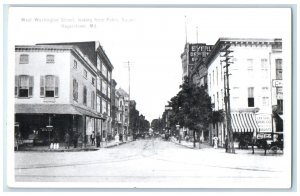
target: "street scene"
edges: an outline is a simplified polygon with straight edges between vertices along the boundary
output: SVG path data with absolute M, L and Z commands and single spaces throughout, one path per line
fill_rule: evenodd
M 47 187 L 48 183 L 73 183 L 82 182 L 81 186 L 132 188 L 136 187 L 211 188 L 289 188 L 291 184 L 291 164 L 290 96 L 290 76 L 291 62 L 289 58 L 289 29 L 285 26 L 290 19 L 287 10 L 256 9 L 254 18 L 247 17 L 255 10 L 223 9 L 122 9 L 83 9 L 77 17 L 78 8 L 57 10 L 57 15 L 45 8 L 38 12 L 33 8 L 22 8 L 24 12 L 15 15 L 11 30 L 16 38 L 13 43 L 14 70 L 12 77 L 14 88 L 11 130 L 13 149 L 13 178 L 16 183 L 46 183 L 39 185 Z M 209 23 L 198 18 L 219 14 L 225 17 L 222 21 L 211 18 Z M 52 36 L 46 36 L 48 31 L 53 32 Z M 28 35 L 28 39 L 22 39 L 23 35 Z
M 234 154 L 225 153 L 223 149 L 214 149 L 207 144 L 202 144 L 201 149 L 194 150 L 170 141 L 166 141 L 159 138 L 153 138 L 149 139 L 139 140 L 111 148 L 104 148 L 98 151 L 76 152 L 17 152 L 15 169 L 17 182 L 88 182 L 107 183 L 111 182 L 135 183 L 155 183 L 156 186 L 161 187 L 160 183 L 176 184 L 180 181 L 183 185 L 192 186 L 196 184 L 201 187 L 209 183 L 213 183 L 212 187 L 226 186 L 230 185 L 227 179 L 231 179 L 230 183 L 235 183 L 235 186 L 244 186 L 245 181 L 249 183 L 247 187 L 251 188 L 256 187 L 258 183 L 264 186 L 272 186 L 279 183 L 282 183 L 280 177 L 283 173 L 281 166 L 283 160 L 282 156 L 264 156 L 263 151 L 259 151 L 256 155 L 252 155 L 250 150 L 239 152 L 238 156 Z M 265 164 L 257 164 L 261 162 Z M 178 184 L 182 188 L 182 184 Z

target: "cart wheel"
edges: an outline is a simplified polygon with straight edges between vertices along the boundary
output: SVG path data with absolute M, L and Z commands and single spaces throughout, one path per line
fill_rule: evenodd
M 272 150 L 273 153 L 278 153 L 276 152 L 280 149 L 276 146 L 273 146 L 269 149 Z

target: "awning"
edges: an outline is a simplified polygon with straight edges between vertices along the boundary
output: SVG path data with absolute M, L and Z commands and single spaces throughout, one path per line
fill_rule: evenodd
M 233 132 L 259 132 L 259 128 L 256 121 L 254 114 L 255 113 L 244 112 L 240 113 L 238 112 L 235 112 L 231 113 L 231 120 Z
M 90 116 L 96 118 L 103 118 L 103 117 L 94 112 L 91 111 L 87 109 L 82 108 L 69 104 L 15 104 L 15 114 L 61 114 L 81 115 L 85 115 Z

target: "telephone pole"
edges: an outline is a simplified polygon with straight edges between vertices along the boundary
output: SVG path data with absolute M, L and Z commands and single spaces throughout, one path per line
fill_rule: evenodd
M 128 96 L 129 94 L 128 99 L 128 120 L 127 124 L 128 122 L 127 129 L 127 134 L 125 135 L 129 135 L 129 131 L 130 115 L 130 65 L 134 64 L 133 63 L 129 61 L 128 61 L 126 62 L 125 62 L 128 69 Z
M 226 124 L 227 129 L 228 139 L 228 152 L 231 153 L 235 153 L 233 138 L 233 132 L 231 122 L 231 116 L 230 97 L 229 78 L 229 73 L 228 68 L 232 62 L 233 61 L 230 61 L 233 56 L 229 56 L 230 53 L 234 51 L 229 50 L 230 46 L 231 45 L 224 45 L 222 50 L 220 51 L 224 53 L 224 55 L 220 55 L 220 57 L 226 58 L 220 61 L 222 67 L 222 62 L 226 62 L 225 63 L 224 69 L 225 67 L 224 76 L 224 95 L 225 109 L 227 125 Z

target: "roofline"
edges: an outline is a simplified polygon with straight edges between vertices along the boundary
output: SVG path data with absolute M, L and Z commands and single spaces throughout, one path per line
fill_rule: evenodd
M 269 43 L 282 42 L 282 39 L 280 38 L 269 39 L 267 38 L 234 38 L 222 37 L 218 39 L 208 56 L 206 58 L 205 62 L 204 62 L 207 67 L 210 62 L 220 50 L 222 45 L 228 43 L 228 44 L 232 44 L 234 42 L 245 42 L 249 43 L 249 42 L 253 43 L 257 42 L 259 43 L 263 43 L 267 42 Z
M 27 48 L 32 49 L 49 50 L 53 49 L 62 50 L 68 50 L 72 52 L 81 60 L 86 64 L 87 64 L 89 68 L 93 71 L 94 74 L 97 74 L 97 71 L 95 67 L 91 65 L 93 65 L 93 63 L 87 58 L 85 58 L 85 56 L 78 47 L 71 45 L 73 46 L 61 45 L 16 45 L 15 48 L 15 50 L 20 49 L 25 49 Z

